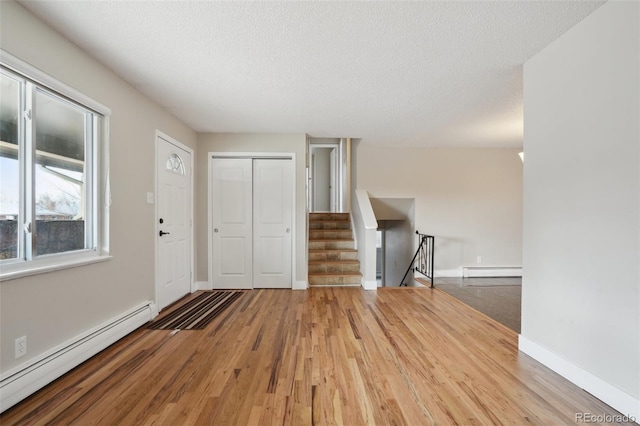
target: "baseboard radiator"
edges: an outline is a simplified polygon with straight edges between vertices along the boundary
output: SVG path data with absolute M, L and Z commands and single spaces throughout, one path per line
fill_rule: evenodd
M 151 320 L 157 313 L 156 305 L 150 301 L 118 316 L 103 324 L 82 334 L 10 371 L 0 377 L 0 413 L 6 410 L 56 379 Z
M 464 278 L 481 277 L 522 277 L 522 267 L 518 266 L 462 266 L 462 275 Z

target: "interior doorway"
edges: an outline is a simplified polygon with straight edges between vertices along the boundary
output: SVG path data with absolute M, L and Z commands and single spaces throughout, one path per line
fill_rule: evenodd
M 310 212 L 348 212 L 348 192 L 347 188 L 349 175 L 347 166 L 348 162 L 350 140 L 337 138 L 309 138 L 308 159 L 309 168 L 308 181 L 308 208 Z
M 336 212 L 336 178 L 335 173 L 337 169 L 336 161 L 337 157 L 336 152 L 338 148 L 336 147 L 312 146 L 311 152 L 312 188 L 312 206 L 311 211 L 316 212 Z

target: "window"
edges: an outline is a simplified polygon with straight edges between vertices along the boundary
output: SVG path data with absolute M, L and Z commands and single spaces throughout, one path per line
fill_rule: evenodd
M 181 175 L 185 175 L 185 170 L 184 165 L 181 158 L 177 154 L 173 153 L 167 158 L 166 164 L 166 169 L 173 172 Z
M 100 237 L 106 226 L 99 221 L 103 216 L 99 210 L 100 186 L 99 171 L 106 165 L 99 154 L 105 142 L 108 109 L 100 105 L 7 54 L 1 50 L 2 58 L 0 73 L 0 263 L 3 277 L 14 272 L 22 272 L 48 265 L 64 266 L 65 262 L 100 255 Z

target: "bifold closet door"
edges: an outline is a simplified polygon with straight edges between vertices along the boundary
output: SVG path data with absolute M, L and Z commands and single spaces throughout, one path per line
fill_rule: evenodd
M 262 288 L 292 288 L 292 197 L 293 161 L 289 159 L 212 158 L 212 288 L 239 289 Z
M 252 259 L 253 255 L 252 224 L 253 217 L 252 206 L 252 191 L 253 181 L 252 158 L 242 159 L 213 158 L 212 169 L 212 260 L 212 280 L 213 288 L 226 289 L 253 289 Z

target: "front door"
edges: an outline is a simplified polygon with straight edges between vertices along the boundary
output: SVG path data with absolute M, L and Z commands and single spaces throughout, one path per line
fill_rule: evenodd
M 157 270 L 157 296 L 159 310 L 191 292 L 191 266 L 192 262 L 191 223 L 191 153 L 158 135 L 157 142 L 157 217 L 158 223 L 156 224 L 157 256 L 156 264 Z
M 213 158 L 211 165 L 211 225 L 211 284 L 214 289 L 292 288 L 292 259 L 293 161 L 289 159 L 271 158 Z

